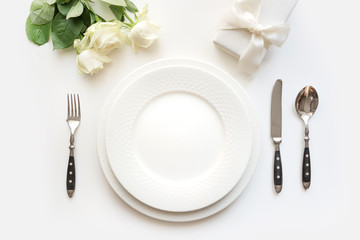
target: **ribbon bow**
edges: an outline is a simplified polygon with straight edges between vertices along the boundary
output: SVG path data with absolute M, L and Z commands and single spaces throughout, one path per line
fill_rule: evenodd
M 242 72 L 248 75 L 252 75 L 252 73 L 256 72 L 264 57 L 269 47 L 273 45 L 280 47 L 287 38 L 291 27 L 287 24 L 283 24 L 268 26 L 264 26 L 258 23 L 258 17 L 261 6 L 261 0 L 236 0 L 231 10 L 225 16 L 222 23 L 221 29 L 247 29 L 252 35 L 248 46 L 240 57 L 238 65 Z

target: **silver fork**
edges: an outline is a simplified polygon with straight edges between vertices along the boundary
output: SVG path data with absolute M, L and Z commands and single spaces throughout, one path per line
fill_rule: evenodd
M 70 199 L 72 197 L 75 189 L 75 173 L 74 150 L 75 149 L 74 142 L 74 136 L 77 129 L 79 127 L 81 118 L 80 105 L 79 95 L 77 94 L 67 94 L 67 120 L 66 120 L 69 126 L 70 130 L 70 147 L 69 145 L 70 152 L 68 164 L 67 173 L 66 183 L 67 193 Z

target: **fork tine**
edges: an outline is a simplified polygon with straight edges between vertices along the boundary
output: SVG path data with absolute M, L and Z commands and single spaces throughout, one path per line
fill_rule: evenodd
M 71 117 L 70 116 L 70 105 L 69 94 L 67 94 L 67 118 Z
M 76 94 L 73 95 L 74 99 L 74 113 L 75 111 L 74 117 L 78 117 L 77 111 L 78 113 L 77 106 Z
M 79 94 L 77 94 L 78 106 L 78 116 L 81 117 L 81 113 L 80 106 Z
M 74 117 L 74 105 L 73 98 L 73 94 L 71 94 L 71 117 Z

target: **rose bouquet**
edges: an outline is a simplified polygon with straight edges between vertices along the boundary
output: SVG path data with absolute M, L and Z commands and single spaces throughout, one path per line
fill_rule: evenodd
M 26 32 L 29 40 L 38 45 L 42 45 L 48 42 L 51 36 L 54 50 L 67 48 L 73 46 L 78 54 L 77 59 L 78 68 L 80 73 L 93 74 L 102 69 L 104 64 L 112 61 L 108 56 L 110 52 L 124 44 L 130 45 L 136 51 L 140 48 L 148 48 L 158 37 L 160 26 L 156 23 L 147 19 L 148 8 L 146 4 L 141 11 L 129 0 L 101 0 L 108 4 L 110 9 L 116 18 L 108 22 L 93 10 L 89 0 L 34 0 L 31 5 L 30 14 L 26 22 Z

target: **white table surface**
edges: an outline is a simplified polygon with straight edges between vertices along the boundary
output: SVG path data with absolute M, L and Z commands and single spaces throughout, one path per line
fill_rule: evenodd
M 156 0 L 135 0 L 138 6 L 149 3 L 150 17 L 162 24 L 160 39 L 149 49 L 134 54 L 128 46 L 111 54 L 113 63 L 106 65 L 105 70 L 91 77 L 78 75 L 75 62 L 76 52 L 71 50 L 53 52 L 51 43 L 38 48 L 28 41 L 25 34 L 25 21 L 29 12 L 30 0 L 18 1 L 2 1 L 1 52 L 1 75 L 0 100 L 1 104 L 0 133 L 1 158 L 0 179 L 1 188 L 0 207 L 0 239 L 241 239 L 333 239 L 338 238 L 359 239 L 360 187 L 360 164 L 358 152 L 359 121 L 358 88 L 360 84 L 359 64 L 358 57 L 360 53 L 358 28 L 360 4 L 353 0 L 335 1 L 299 1 L 289 21 L 292 27 L 289 38 L 282 48 L 272 48 L 255 78 L 251 81 L 242 80 L 236 72 L 236 60 L 216 48 L 211 41 L 224 8 L 231 6 L 231 0 Z M 262 147 L 257 169 L 250 183 L 239 199 L 221 213 L 201 221 L 177 224 L 154 220 L 137 212 L 129 207 L 111 190 L 101 170 L 96 153 L 96 133 L 99 114 L 108 94 L 125 75 L 135 68 L 156 59 L 166 57 L 189 57 L 207 61 L 217 65 L 229 72 L 245 87 L 251 97 L 259 117 L 262 131 Z M 315 86 L 320 96 L 319 108 L 310 123 L 312 168 L 312 185 L 308 191 L 303 190 L 301 182 L 301 167 L 303 148 L 303 126 L 294 109 L 295 96 L 302 87 L 310 84 Z M 272 184 L 273 146 L 270 136 L 270 101 L 272 87 L 276 78 L 284 79 L 283 96 L 283 142 L 281 146 L 284 172 L 284 189 L 278 196 L 274 193 Z M 69 91 L 81 93 L 83 121 L 76 137 L 77 188 L 73 200 L 67 197 L 65 189 L 65 179 L 68 156 L 68 127 L 65 121 L 66 113 L 66 95 Z M 109 13 L 101 2 L 94 7 L 106 15 Z

